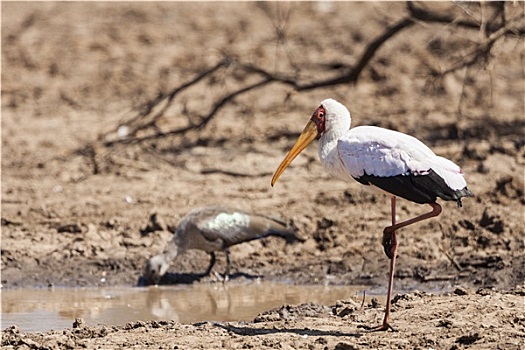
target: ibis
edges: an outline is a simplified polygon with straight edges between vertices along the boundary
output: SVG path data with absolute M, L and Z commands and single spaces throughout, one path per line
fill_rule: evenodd
M 145 264 L 143 274 L 148 284 L 158 284 L 162 277 L 168 270 L 172 262 L 186 251 L 192 249 L 206 251 L 210 256 L 210 263 L 204 275 L 209 275 L 216 261 L 215 251 L 224 251 L 226 255 L 226 269 L 224 275 L 224 281 L 228 281 L 230 268 L 230 257 L 229 248 L 234 245 L 270 236 L 282 237 L 288 242 L 304 241 L 303 237 L 298 234 L 295 229 L 278 219 L 231 208 L 216 206 L 206 206 L 193 209 L 184 216 L 175 230 L 173 237 L 166 247 L 163 252 L 149 259 Z

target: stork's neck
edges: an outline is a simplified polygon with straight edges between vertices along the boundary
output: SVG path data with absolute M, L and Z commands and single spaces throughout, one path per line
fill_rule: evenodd
M 342 129 L 330 130 L 323 133 L 319 141 L 318 152 L 319 157 L 322 164 L 332 175 L 343 180 L 348 181 L 348 174 L 344 170 L 344 166 L 342 163 L 338 153 L 337 146 L 338 141 L 343 135 L 347 130 L 340 128 Z

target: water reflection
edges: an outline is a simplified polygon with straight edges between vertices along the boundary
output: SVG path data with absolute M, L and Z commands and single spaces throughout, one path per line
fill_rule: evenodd
M 248 284 L 207 284 L 185 285 L 138 288 L 99 288 L 42 290 L 38 289 L 2 290 L 2 329 L 17 324 L 24 331 L 42 331 L 71 327 L 75 318 L 80 317 L 84 318 L 88 325 L 122 325 L 128 322 L 140 320 L 173 320 L 183 323 L 193 323 L 207 320 L 224 321 L 250 320 L 263 311 L 286 304 L 297 304 L 308 302 L 329 305 L 340 299 L 347 299 L 359 293 L 365 288 L 342 286 L 298 286 L 265 282 L 259 282 Z

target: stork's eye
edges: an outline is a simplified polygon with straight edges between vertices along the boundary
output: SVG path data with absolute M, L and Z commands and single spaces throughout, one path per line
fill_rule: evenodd
M 318 115 L 320 119 L 321 118 L 324 118 L 325 117 L 325 113 L 321 111 L 320 111 Z

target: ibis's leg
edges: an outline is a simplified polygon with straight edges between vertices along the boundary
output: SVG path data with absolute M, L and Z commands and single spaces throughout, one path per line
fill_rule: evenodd
M 223 283 L 228 281 L 229 280 L 230 266 L 230 254 L 229 249 L 227 249 L 225 250 L 226 258 L 226 269 L 224 275 Z
M 204 274 L 206 276 L 210 274 L 213 267 L 216 261 L 216 257 L 214 252 L 211 252 L 209 253 L 210 257 L 210 262 L 208 267 Z

